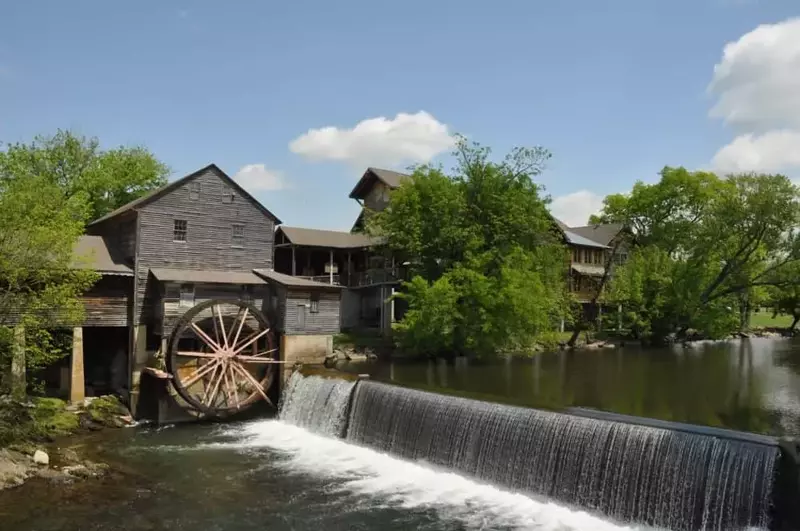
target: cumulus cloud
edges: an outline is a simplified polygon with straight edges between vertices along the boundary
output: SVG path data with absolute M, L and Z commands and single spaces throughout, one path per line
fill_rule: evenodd
M 750 134 L 741 135 L 717 152 L 712 161 L 714 168 L 722 172 L 731 173 L 756 171 L 769 172 L 777 172 L 790 168 L 800 168 L 800 131 L 784 130 L 779 130 L 768 132 L 760 135 Z
M 714 68 L 714 73 L 708 91 L 717 98 L 709 116 L 722 120 L 740 134 L 731 143 L 719 150 L 713 159 L 716 169 L 731 171 L 775 171 L 792 168 L 800 168 L 800 157 L 797 153 L 800 137 L 800 17 L 773 24 L 762 25 L 725 46 L 721 61 Z
M 447 126 L 425 111 L 421 111 L 414 114 L 400 113 L 393 118 L 381 117 L 365 119 L 349 129 L 331 126 L 310 130 L 305 134 L 293 140 L 289 145 L 290 151 L 314 161 L 335 161 L 344 162 L 360 168 L 367 166 L 396 167 L 402 164 L 425 163 L 452 147 L 454 142 L 452 135 Z
M 590 215 L 599 213 L 603 206 L 603 197 L 585 189 L 576 192 L 554 198 L 550 205 L 550 210 L 554 217 L 571 227 L 587 225 Z
M 233 178 L 237 183 L 250 192 L 269 191 L 275 191 L 287 188 L 285 180 L 281 172 L 267 169 L 265 164 L 249 164 L 244 166 L 235 174 Z

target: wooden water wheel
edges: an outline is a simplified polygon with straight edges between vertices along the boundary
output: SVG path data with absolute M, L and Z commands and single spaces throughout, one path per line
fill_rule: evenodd
M 245 409 L 261 399 L 271 403 L 267 393 L 274 380 L 279 356 L 273 327 L 263 313 L 254 306 L 243 301 L 223 300 L 210 300 L 193 307 L 176 323 L 169 344 L 166 360 L 167 369 L 171 375 L 176 392 L 191 406 L 207 416 L 223 417 Z

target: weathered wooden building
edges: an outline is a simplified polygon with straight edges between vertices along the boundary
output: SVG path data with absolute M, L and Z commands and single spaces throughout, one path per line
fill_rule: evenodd
M 389 205 L 391 190 L 396 189 L 407 176 L 396 172 L 369 167 L 350 193 L 350 197 L 356 200 L 363 208 L 350 232 L 334 231 L 281 226 L 276 230 L 275 251 L 275 270 L 285 274 L 342 287 L 341 304 L 341 329 L 377 328 L 386 334 L 390 332 L 392 323 L 402 318 L 406 308 L 405 301 L 391 298 L 393 294 L 400 286 L 405 274 L 403 265 L 375 251 L 378 242 L 362 232 L 365 210 L 380 211 Z
M 213 163 L 91 222 L 76 247 L 76 255 L 88 257 L 88 266 L 102 273 L 102 278 L 84 298 L 88 316 L 82 327 L 74 329 L 74 346 L 69 369 L 69 398 L 79 401 L 91 379 L 106 380 L 107 387 L 125 396 L 136 413 L 142 372 L 148 367 L 163 367 L 163 358 L 172 346 L 194 364 L 178 366 L 176 374 L 219 375 L 216 386 L 226 388 L 227 400 L 239 399 L 234 396 L 229 372 L 202 370 L 204 360 L 212 358 L 206 347 L 216 345 L 225 356 L 244 355 L 258 344 L 252 341 L 234 353 L 241 332 L 251 326 L 261 326 L 265 329 L 257 339 L 274 336 L 283 358 L 321 359 L 331 351 L 331 338 L 339 329 L 339 289 L 328 284 L 287 278 L 272 271 L 275 227 L 281 221 Z M 187 348 L 188 332 L 176 329 L 182 326 L 198 335 Z M 231 304 L 214 304 L 208 308 L 208 301 L 227 301 Z M 262 363 L 253 352 L 250 363 Z M 293 336 L 301 336 L 305 339 L 293 342 Z

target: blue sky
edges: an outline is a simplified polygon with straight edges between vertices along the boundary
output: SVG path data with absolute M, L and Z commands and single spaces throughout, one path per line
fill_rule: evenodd
M 182 1 L 9 1 L 0 11 L 0 141 L 24 141 L 65 127 L 100 139 L 104 145 L 135 144 L 147 146 L 181 176 L 213 161 L 234 175 L 287 224 L 348 230 L 359 208 L 347 195 L 367 165 L 401 168 L 432 159 L 448 166 L 449 134 L 459 132 L 492 147 L 499 156 L 515 145 L 543 145 L 553 152 L 552 162 L 540 179 L 554 199 L 553 211 L 575 224 L 583 220 L 605 194 L 628 190 L 636 179 L 653 180 L 662 166 L 794 172 L 800 167 L 800 22 L 800 3 L 795 0 L 594 0 L 475 2 L 438 1 L 242 2 Z

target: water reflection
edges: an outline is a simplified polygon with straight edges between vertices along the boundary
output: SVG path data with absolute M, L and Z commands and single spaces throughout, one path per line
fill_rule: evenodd
M 787 340 L 753 339 L 744 341 L 696 344 L 688 348 L 678 346 L 661 349 L 645 349 L 629 346 L 618 349 L 547 353 L 528 359 L 517 359 L 481 365 L 461 357 L 449 363 L 442 360 L 425 363 L 397 362 L 364 366 L 349 365 L 343 369 L 371 372 L 375 378 L 416 387 L 438 388 L 447 392 L 553 409 L 575 406 L 596 408 L 620 413 L 743 430 L 767 434 L 800 436 L 800 341 Z

